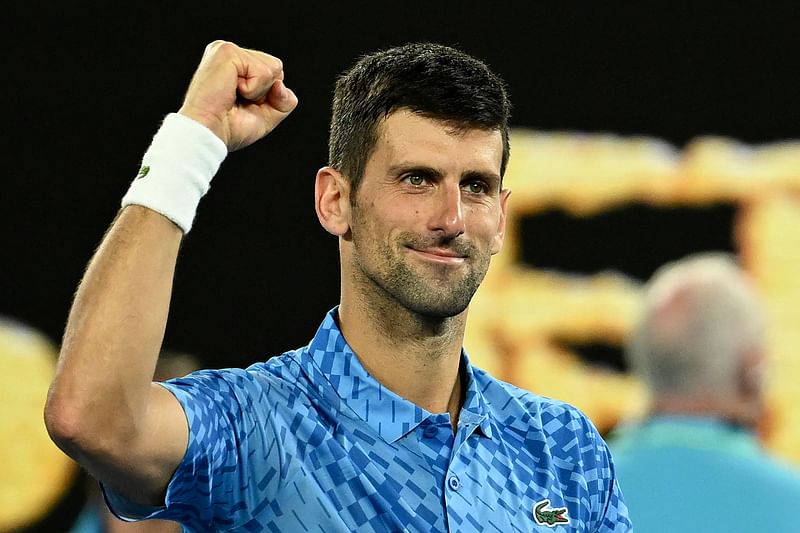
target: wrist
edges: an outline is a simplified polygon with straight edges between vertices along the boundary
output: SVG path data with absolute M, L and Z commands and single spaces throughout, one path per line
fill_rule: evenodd
M 184 103 L 176 114 L 187 117 L 208 129 L 225 144 L 227 145 L 227 139 L 226 128 L 223 119 L 211 113 L 198 109 L 193 106 Z
M 133 204 L 144 206 L 165 216 L 187 233 L 191 228 L 199 202 L 208 190 L 212 179 L 227 154 L 227 148 L 221 139 L 201 123 L 184 114 L 172 113 L 166 117 L 143 158 L 140 170 L 122 201 L 122 207 Z

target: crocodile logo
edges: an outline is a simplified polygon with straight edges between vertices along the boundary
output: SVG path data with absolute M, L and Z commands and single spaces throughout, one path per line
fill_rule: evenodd
M 140 179 L 145 177 L 149 172 L 150 171 L 150 167 L 146 165 L 145 165 L 140 168 L 140 169 L 136 177 L 136 179 Z
M 533 511 L 534 519 L 538 525 L 544 525 L 552 528 L 559 524 L 565 524 L 569 523 L 569 519 L 566 515 L 568 509 L 564 507 L 547 509 L 551 502 L 548 498 L 535 504 Z

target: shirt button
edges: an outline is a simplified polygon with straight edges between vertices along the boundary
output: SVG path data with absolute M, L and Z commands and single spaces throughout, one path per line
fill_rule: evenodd
M 425 428 L 423 432 L 423 436 L 426 438 L 431 438 L 435 437 L 438 433 L 438 429 L 435 425 L 430 425 Z
M 460 489 L 461 484 L 459 479 L 457 476 L 453 475 L 448 480 L 448 484 L 451 490 L 456 491 Z

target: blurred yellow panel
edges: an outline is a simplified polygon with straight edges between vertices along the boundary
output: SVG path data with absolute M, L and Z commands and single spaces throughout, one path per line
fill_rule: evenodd
M 54 374 L 57 353 L 54 346 L 41 335 L 21 325 L 7 321 L 0 321 L 0 390 L 3 396 L 0 400 L 0 493 L 0 531 L 6 531 L 35 521 L 45 515 L 63 494 L 77 471 L 75 465 L 50 440 L 43 422 L 43 411 L 47 390 Z
M 800 142 L 790 141 L 750 147 L 732 139 L 716 137 L 697 138 L 681 151 L 660 140 L 646 137 L 623 137 L 611 134 L 550 133 L 517 129 L 511 133 L 512 155 L 504 182 L 511 189 L 505 250 L 495 258 L 486 281 L 472 303 L 465 345 L 477 364 L 521 387 L 573 403 L 586 412 L 603 432 L 625 419 L 640 416 L 646 409 L 647 396 L 641 384 L 631 376 L 588 366 L 561 345 L 564 340 L 580 343 L 600 342 L 621 347 L 634 319 L 640 295 L 640 284 L 620 273 L 605 271 L 583 275 L 538 270 L 521 263 L 521 218 L 555 208 L 580 216 L 599 214 L 631 203 L 680 208 L 732 203 L 738 212 L 731 237 L 745 266 L 756 279 L 770 317 L 769 357 L 772 369 L 768 395 L 769 424 L 764 428 L 764 442 L 778 454 L 800 464 L 800 182 Z M 649 254 L 652 250 L 639 244 L 633 253 Z

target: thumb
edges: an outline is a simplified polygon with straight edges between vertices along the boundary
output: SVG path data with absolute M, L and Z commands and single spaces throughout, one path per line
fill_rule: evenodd
M 270 106 L 283 113 L 289 113 L 298 105 L 298 99 L 292 90 L 288 88 L 282 80 L 276 80 L 271 87 L 267 95 L 267 101 Z

